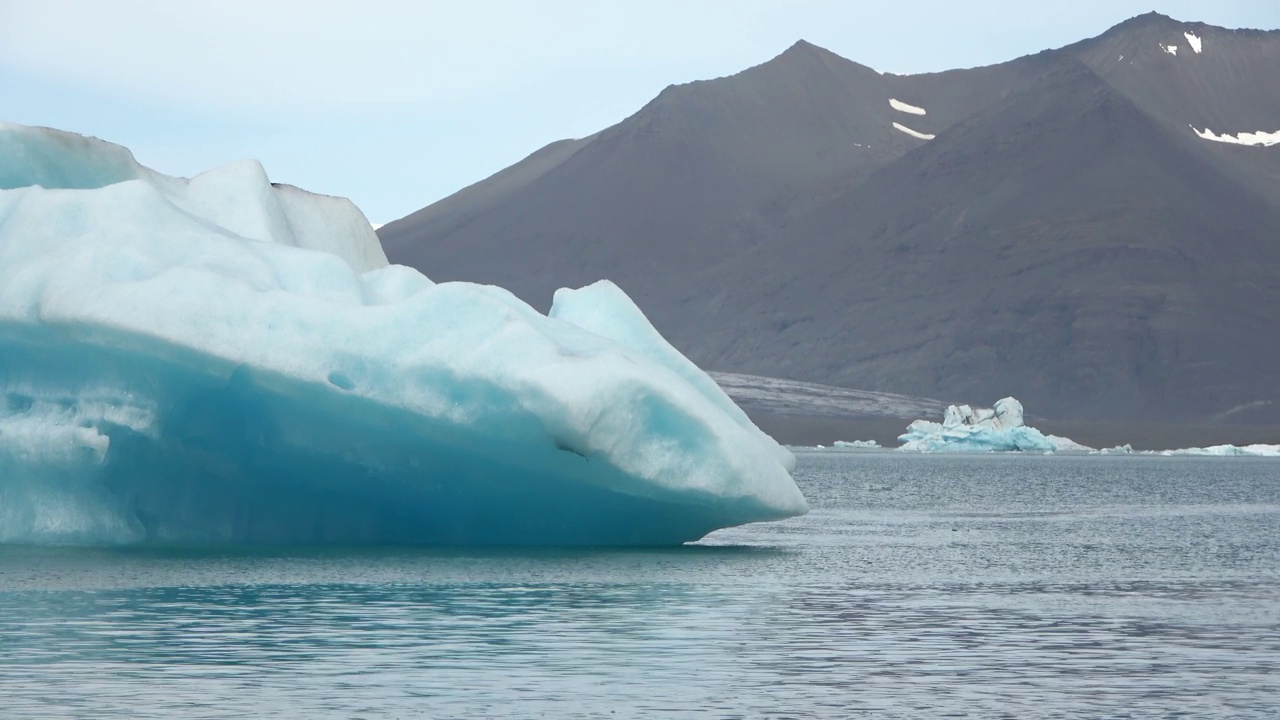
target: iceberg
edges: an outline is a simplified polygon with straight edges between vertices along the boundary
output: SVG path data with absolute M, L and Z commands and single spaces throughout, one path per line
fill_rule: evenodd
M 411 268 L 388 265 L 369 222 L 351 202 L 270 182 L 260 164 L 246 160 L 185 180 L 144 168 L 120 145 L 49 129 L 0 123 L 0 543 L 201 544 L 669 545 L 695 540 L 718 528 L 803 514 L 808 505 L 790 475 L 795 457 L 753 425 L 711 379 L 662 339 L 624 292 L 607 282 L 559 293 L 545 316 L 503 289 L 465 283 L 435 283 Z
M 1169 456 L 1203 456 L 1226 457 L 1280 457 L 1280 444 L 1254 444 L 1243 446 L 1227 444 L 1198 448 L 1189 448 L 1162 451 L 1158 454 Z
M 1035 428 L 1024 425 L 1024 411 L 1020 401 L 1008 396 L 996 402 L 993 408 L 973 408 L 967 405 L 952 405 L 947 408 L 942 423 L 920 420 L 913 421 L 899 438 L 901 451 L 934 453 L 945 452 L 1087 452 L 1091 449 L 1066 438 L 1044 434 Z
M 834 441 L 834 447 L 841 449 L 877 449 L 881 448 L 880 444 L 874 440 L 857 440 L 853 441 Z

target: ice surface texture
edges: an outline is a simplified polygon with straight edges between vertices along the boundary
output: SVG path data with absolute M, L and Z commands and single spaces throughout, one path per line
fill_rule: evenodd
M 412 269 L 388 265 L 368 221 L 350 202 L 271 184 L 259 164 L 245 161 L 183 181 L 142 168 L 123 147 L 58 131 L 0 125 L 0 542 L 79 543 L 671 544 L 695 539 L 716 528 L 804 513 L 806 503 L 789 475 L 794 458 L 752 425 L 711 380 L 664 341 L 622 291 L 608 283 L 558 294 L 549 318 L 498 287 L 432 282 Z
M 1192 456 L 1239 457 L 1261 457 L 1280 458 L 1280 444 L 1257 444 L 1242 446 L 1228 444 L 1211 446 L 1200 448 L 1190 448 L 1160 451 L 1158 454 L 1169 456 L 1187 455 Z
M 1090 449 L 1066 438 L 1044 434 L 1035 428 L 1024 425 L 1022 404 L 1011 396 L 997 401 L 993 408 L 972 408 L 967 405 L 952 405 L 947 408 L 942 424 L 921 419 L 912 422 L 899 440 L 902 444 L 900 450 L 922 452 L 1003 452 L 1015 451 L 1032 452 L 1086 452 Z
M 1255 444 L 1243 446 L 1237 446 L 1231 444 L 1158 451 L 1135 451 L 1131 445 L 1127 444 L 1094 452 L 1100 454 L 1126 454 L 1172 456 L 1242 457 L 1257 457 L 1280 458 L 1280 444 Z

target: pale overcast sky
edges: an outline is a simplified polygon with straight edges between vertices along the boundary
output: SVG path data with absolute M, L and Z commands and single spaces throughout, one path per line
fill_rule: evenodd
M 497 171 L 551 141 L 590 134 L 633 113 L 667 85 L 726 75 L 765 61 L 802 38 L 879 70 L 906 73 L 990 64 L 1096 35 L 1126 18 L 1154 9 L 1177 19 L 1234 27 L 1280 28 L 1280 0 L 1168 0 L 1153 8 L 1153 0 L 1025 0 L 874 2 L 843 0 L 613 0 L 560 0 L 436 2 L 296 0 L 0 0 L 0 121 L 51 126 L 97 136 L 131 147 L 141 162 L 165 173 L 188 176 L 246 156 L 262 160 L 272 179 L 354 199 L 375 223 L 393 220 Z

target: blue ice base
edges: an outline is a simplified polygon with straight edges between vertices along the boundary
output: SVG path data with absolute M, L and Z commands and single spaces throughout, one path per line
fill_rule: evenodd
M 22 412 L 28 388 L 57 388 L 60 403 L 74 404 L 87 388 L 100 396 L 104 390 L 155 403 L 155 426 L 144 433 L 115 425 L 97 428 L 111 439 L 104 461 L 67 467 L 45 467 L 0 453 L 0 540 L 12 543 L 59 544 L 164 544 L 183 545 L 322 544 L 484 546 L 661 546 L 693 541 L 718 528 L 775 517 L 755 504 L 702 494 L 649 489 L 650 497 L 620 491 L 636 485 L 623 473 L 551 436 L 534 417 L 513 406 L 497 427 L 463 427 L 369 402 L 333 381 L 326 387 L 260 374 L 247 367 L 219 367 L 216 360 L 171 347 L 147 347 L 143 353 L 100 347 L 54 335 L 0 330 L 0 383 L 8 413 Z M 487 392 L 455 381 L 453 392 Z

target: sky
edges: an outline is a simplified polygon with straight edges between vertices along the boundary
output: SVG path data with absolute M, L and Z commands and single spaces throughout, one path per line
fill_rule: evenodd
M 456 1 L 326 0 L 0 0 L 0 121 L 49 126 L 99 137 L 131 147 L 140 162 L 167 174 L 188 176 L 247 157 L 261 160 L 273 180 L 355 200 L 374 224 L 392 221 L 502 169 L 555 139 L 587 136 L 636 112 L 667 85 L 729 75 L 772 58 L 801 38 L 881 71 L 911 73 L 990 64 L 1094 36 L 1125 19 L 1154 9 L 1177 19 L 1233 27 L 1280 28 L 1278 0 L 1104 0 L 863 2 L 856 0 L 478 0 Z

